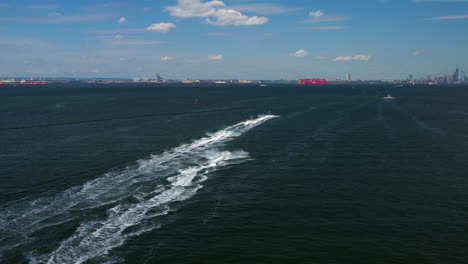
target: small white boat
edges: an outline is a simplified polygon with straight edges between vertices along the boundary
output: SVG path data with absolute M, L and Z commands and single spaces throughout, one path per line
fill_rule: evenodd
M 387 96 L 383 97 L 383 99 L 388 100 L 394 100 L 395 98 L 396 97 L 392 97 L 389 93 Z
M 260 87 L 266 87 L 268 85 L 261 83 L 260 82 Z

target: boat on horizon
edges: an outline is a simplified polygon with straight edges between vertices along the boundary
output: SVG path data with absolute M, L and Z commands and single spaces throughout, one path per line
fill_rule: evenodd
M 318 84 L 328 84 L 328 81 L 326 79 L 318 78 L 306 78 L 302 79 L 299 79 L 297 82 L 297 84 L 301 85 Z
M 386 94 L 388 95 L 382 98 L 385 100 L 394 100 L 395 98 L 396 97 L 392 97 L 390 94 Z

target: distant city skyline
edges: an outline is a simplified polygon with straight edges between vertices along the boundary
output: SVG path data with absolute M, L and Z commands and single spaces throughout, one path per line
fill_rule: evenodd
M 95 1 L 7 0 L 0 3 L 0 77 L 7 76 L 42 77 L 111 78 L 153 77 L 155 72 L 172 79 L 297 79 L 306 77 L 334 78 L 359 80 L 384 79 L 407 79 L 410 74 L 416 79 L 438 76 L 454 79 L 454 69 L 459 67 L 458 78 L 462 78 L 468 67 L 468 35 L 462 32 L 468 25 L 468 0 L 379 0 L 357 1 L 333 0 L 328 1 L 292 0 L 225 0 L 221 1 L 183 0 Z

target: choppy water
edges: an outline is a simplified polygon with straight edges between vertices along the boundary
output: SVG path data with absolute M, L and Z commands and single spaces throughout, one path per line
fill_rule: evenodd
M 0 263 L 314 263 L 463 263 L 468 261 L 467 223 L 468 215 L 468 86 L 406 86 L 336 85 L 304 87 L 294 85 L 248 86 L 225 86 L 77 85 L 26 87 L 2 87 L 0 110 Z M 389 92 L 398 99 L 390 102 L 380 99 Z M 192 103 L 196 98 L 201 102 L 198 107 Z

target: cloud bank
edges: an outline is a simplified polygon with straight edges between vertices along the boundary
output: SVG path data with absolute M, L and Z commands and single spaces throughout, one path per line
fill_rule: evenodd
M 172 60 L 172 57 L 168 56 L 164 56 L 159 59 L 162 61 L 167 61 Z
M 211 60 L 216 60 L 214 61 L 218 60 L 222 60 L 223 59 L 223 55 L 212 55 L 208 56 L 208 59 Z
M 427 18 L 424 20 L 444 20 L 461 19 L 468 19 L 468 14 L 462 14 L 458 15 L 453 15 L 443 16 L 437 17 Z
M 315 10 L 317 11 L 313 11 L 309 12 L 309 17 L 311 18 L 303 21 L 301 22 L 304 23 L 318 23 L 329 22 L 340 21 L 348 19 L 347 17 L 343 16 L 334 15 L 330 15 L 324 14 L 326 13 L 321 10 Z
M 333 59 L 334 62 L 345 61 L 368 61 L 372 58 L 371 57 L 370 55 L 365 55 L 359 54 L 361 55 L 347 56 L 340 56 Z
M 417 50 L 413 52 L 412 51 L 412 56 L 418 56 L 424 53 L 426 51 L 423 49 L 419 50 Z
M 173 23 L 159 23 L 157 24 L 153 24 L 147 27 L 147 30 L 152 31 L 157 31 L 157 32 L 165 34 L 169 32 L 171 29 L 176 27 L 177 26 Z
M 307 51 L 302 49 L 300 50 L 299 50 L 291 54 L 290 55 L 290 56 L 297 57 L 304 57 L 308 55 L 310 53 Z
M 121 17 L 118 21 L 118 24 L 125 24 L 127 21 L 125 17 Z
M 207 2 L 202 2 L 199 0 L 178 0 L 178 5 L 174 6 L 170 6 L 166 8 L 172 17 L 189 18 L 197 17 L 206 18 L 204 22 L 208 24 L 219 26 L 241 26 L 260 25 L 269 22 L 268 18 L 255 16 L 249 17 L 236 10 L 232 9 L 226 8 L 224 3 L 221 1 L 215 0 Z

